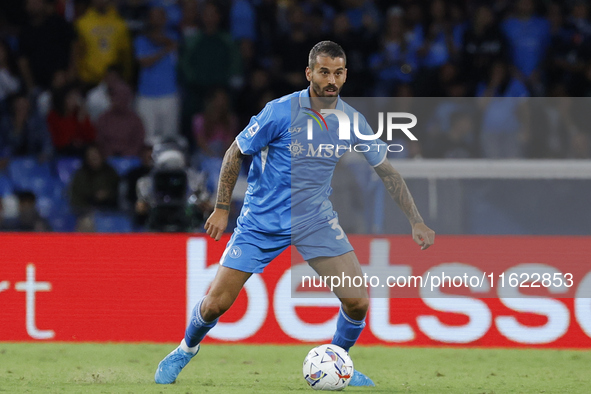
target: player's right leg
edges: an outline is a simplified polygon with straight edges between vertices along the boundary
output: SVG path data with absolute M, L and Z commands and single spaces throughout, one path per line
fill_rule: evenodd
M 220 261 L 220 266 L 212 283 L 208 294 L 200 300 L 193 310 L 190 321 L 181 344 L 160 363 L 155 375 L 155 383 L 168 384 L 173 383 L 181 371 L 196 354 L 199 350 L 199 344 L 205 336 L 216 324 L 219 317 L 230 308 L 248 279 L 254 273 L 262 273 L 267 264 L 271 261 L 290 245 L 290 235 L 284 236 L 260 233 L 237 228 L 228 243 Z
M 212 283 L 209 293 L 197 303 L 192 312 L 191 320 L 185 332 L 185 336 L 180 345 L 168 355 L 159 363 L 155 376 L 155 382 L 161 384 L 169 384 L 174 382 L 182 370 L 199 351 L 199 344 L 206 335 L 216 324 L 219 317 L 229 309 L 238 296 L 239 292 L 252 273 L 220 266 Z

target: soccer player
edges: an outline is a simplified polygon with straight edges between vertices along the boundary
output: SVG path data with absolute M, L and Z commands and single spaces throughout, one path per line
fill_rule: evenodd
M 252 274 L 262 272 L 267 265 L 290 245 L 295 245 L 302 256 L 320 276 L 334 275 L 363 276 L 360 264 L 346 236 L 338 223 L 338 217 L 328 198 L 331 191 L 330 183 L 336 164 L 344 152 L 362 141 L 353 133 L 350 140 L 340 140 L 337 135 L 338 119 L 335 115 L 322 118 L 327 129 L 322 132 L 320 121 L 312 140 L 307 140 L 306 126 L 313 113 L 325 109 L 337 109 L 346 113 L 352 121 L 354 109 L 340 99 L 339 94 L 347 75 L 345 53 L 339 45 L 330 41 L 322 41 L 314 46 L 309 55 L 306 77 L 310 84 L 308 88 L 269 102 L 265 107 L 236 138 L 224 157 L 220 174 L 216 207 L 204 226 L 208 235 L 218 241 L 227 227 L 232 193 L 245 155 L 251 155 L 253 160 L 248 175 L 248 187 L 236 228 L 220 260 L 220 265 L 209 292 L 195 307 L 181 344 L 159 363 L 155 376 L 155 382 L 163 384 L 173 383 L 182 369 L 199 352 L 199 344 L 221 315 L 229 309 Z M 410 222 L 414 241 L 424 250 L 434 243 L 434 232 L 425 225 L 401 176 L 386 159 L 385 143 L 375 139 L 370 150 L 364 154 L 384 183 L 389 193 L 406 215 Z M 365 318 L 369 305 L 367 289 L 363 287 L 341 287 L 333 290 L 341 302 L 336 329 L 332 342 L 348 351 L 355 344 L 365 325 Z M 353 386 L 374 386 L 373 381 L 356 370 L 349 384 Z M 364 118 L 360 115 L 358 130 L 365 135 L 374 134 Z M 303 145 L 311 144 L 315 154 L 310 157 L 303 152 Z M 343 149 L 335 154 L 336 147 Z

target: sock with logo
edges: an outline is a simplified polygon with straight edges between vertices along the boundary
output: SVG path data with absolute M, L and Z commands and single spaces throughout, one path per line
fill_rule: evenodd
M 218 323 L 218 318 L 211 322 L 206 322 L 203 318 L 200 311 L 203 301 L 205 298 L 204 296 L 197 304 L 193 310 L 191 317 L 191 321 L 187 327 L 185 334 L 185 343 L 188 348 L 193 348 L 199 344 L 210 330 Z
M 339 313 L 336 332 L 331 343 L 339 346 L 348 352 L 351 347 L 355 344 L 365 326 L 365 317 L 362 321 L 355 320 L 348 316 L 341 307 Z

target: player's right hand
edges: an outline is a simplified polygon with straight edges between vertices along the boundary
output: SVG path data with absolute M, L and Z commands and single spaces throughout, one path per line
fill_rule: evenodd
M 228 222 L 229 211 L 221 209 L 215 209 L 209 217 L 206 222 L 204 227 L 208 235 L 216 241 L 219 241 L 226 228 L 227 228 Z

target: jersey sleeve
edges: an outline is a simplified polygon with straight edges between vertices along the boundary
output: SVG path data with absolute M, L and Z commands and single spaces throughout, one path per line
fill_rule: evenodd
M 242 154 L 247 155 L 251 155 L 261 151 L 265 147 L 278 135 L 279 131 L 277 125 L 278 124 L 273 107 L 269 102 L 258 115 L 252 117 L 249 123 L 243 131 L 236 137 L 236 141 Z
M 364 155 L 368 163 L 373 167 L 375 167 L 381 164 L 386 160 L 387 152 L 387 144 L 378 138 L 373 140 L 363 140 L 359 138 L 352 132 L 354 145 L 360 144 L 364 145 L 363 149 L 357 150 Z M 359 120 L 359 130 L 362 135 L 373 135 L 375 134 L 364 117 L 360 113 Z

